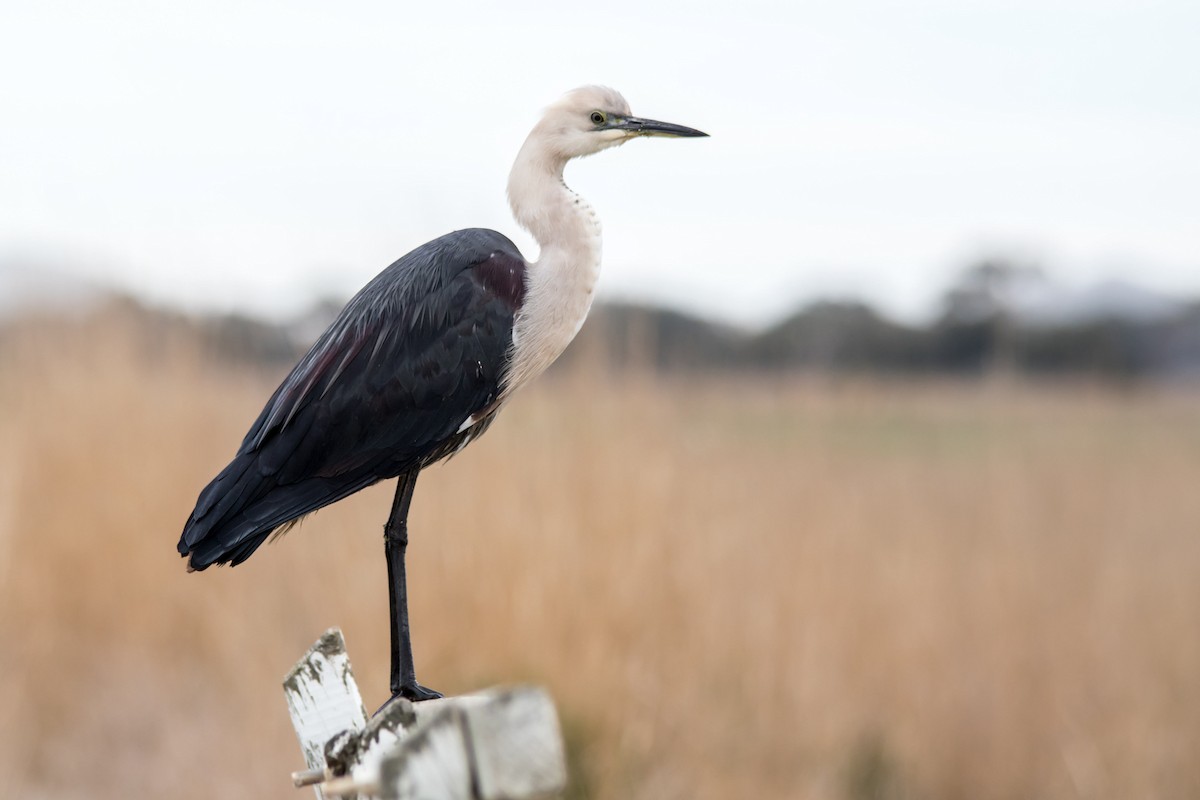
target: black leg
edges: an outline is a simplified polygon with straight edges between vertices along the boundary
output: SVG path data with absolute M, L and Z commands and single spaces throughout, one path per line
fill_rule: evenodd
M 405 564 L 405 553 L 407 545 L 407 518 L 417 473 L 400 474 L 393 506 L 384 533 L 388 572 L 391 631 L 391 664 L 390 687 L 393 697 L 401 696 L 414 701 L 426 700 L 441 697 L 440 693 L 423 687 L 416 682 L 408 615 Z

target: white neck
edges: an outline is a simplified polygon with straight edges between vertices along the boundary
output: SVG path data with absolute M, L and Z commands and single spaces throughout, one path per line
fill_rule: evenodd
M 514 323 L 514 343 L 505 384 L 505 394 L 509 394 L 539 374 L 562 353 L 583 324 L 591 305 L 601 261 L 601 226 L 591 206 L 564 183 L 563 172 L 567 159 L 551 152 L 536 127 L 520 151 L 510 174 L 508 185 L 509 201 L 516 221 L 533 235 L 540 248 L 538 259 L 528 265 L 525 299 Z

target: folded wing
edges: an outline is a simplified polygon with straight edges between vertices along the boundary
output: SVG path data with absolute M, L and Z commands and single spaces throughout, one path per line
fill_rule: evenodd
M 482 427 L 463 427 L 468 418 L 491 413 L 499 397 L 512 339 L 512 321 L 524 297 L 525 262 L 509 240 L 493 231 L 474 229 L 446 235 L 405 256 L 375 278 L 349 304 L 277 389 L 244 439 L 232 462 L 202 491 L 177 547 L 193 569 L 244 561 L 273 531 L 374 483 L 427 465 L 452 452 Z

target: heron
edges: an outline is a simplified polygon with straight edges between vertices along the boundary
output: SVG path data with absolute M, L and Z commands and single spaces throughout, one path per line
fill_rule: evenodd
M 491 229 L 460 229 L 420 246 L 384 269 L 353 297 L 279 385 L 250 428 L 231 462 L 202 490 L 177 544 L 190 572 L 245 562 L 269 536 L 282 534 L 308 514 L 381 481 L 397 478 L 393 503 L 384 530 L 389 596 L 391 648 L 390 683 L 391 696 L 420 701 L 442 696 L 416 681 L 407 604 L 407 518 L 417 477 L 423 469 L 459 451 L 484 433 L 513 395 L 552 364 L 578 333 L 591 307 L 601 263 L 601 228 L 592 206 L 567 186 L 563 176 L 567 162 L 643 137 L 702 137 L 708 134 L 688 127 L 634 116 L 622 95 L 608 87 L 586 86 L 570 91 L 547 108 L 519 150 L 507 182 L 507 196 L 515 221 L 537 240 L 538 260 L 527 261 L 507 237 Z

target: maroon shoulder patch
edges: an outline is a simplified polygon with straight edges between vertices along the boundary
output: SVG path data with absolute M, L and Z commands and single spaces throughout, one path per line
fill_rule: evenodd
M 526 265 L 523 259 L 517 258 L 496 250 L 486 259 L 473 267 L 480 281 L 493 295 L 502 300 L 515 311 L 522 305 L 526 291 L 525 276 Z

